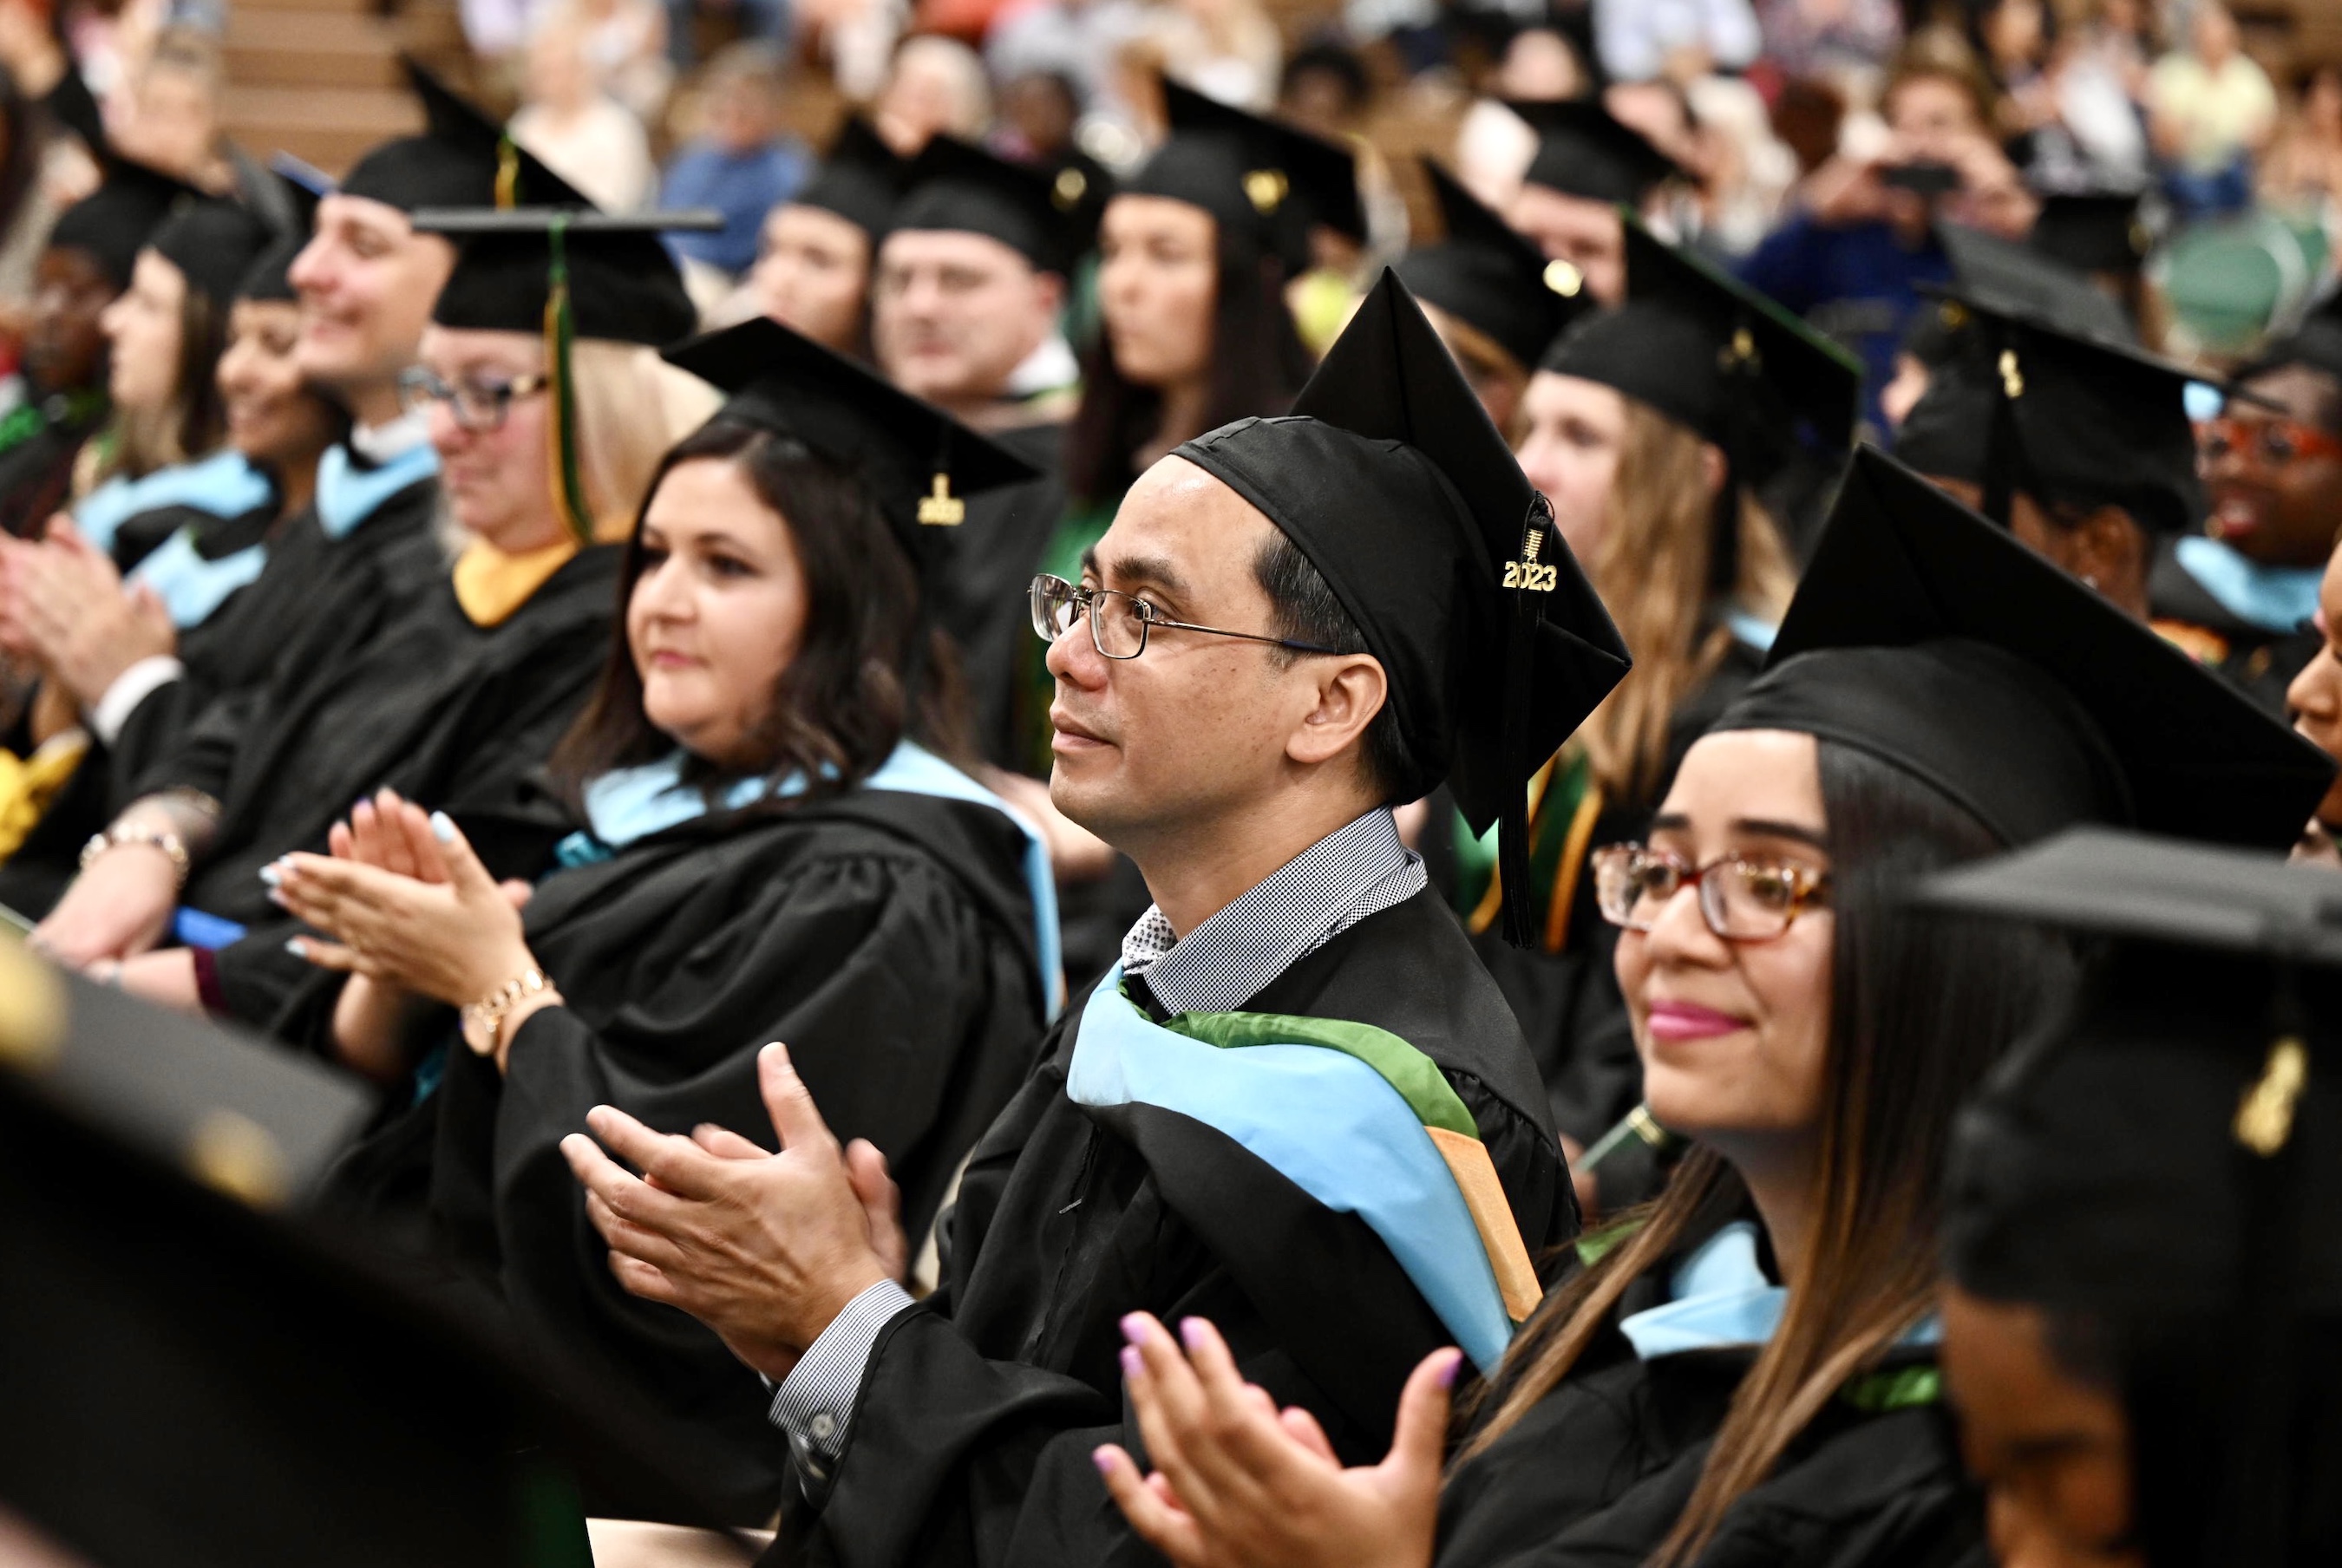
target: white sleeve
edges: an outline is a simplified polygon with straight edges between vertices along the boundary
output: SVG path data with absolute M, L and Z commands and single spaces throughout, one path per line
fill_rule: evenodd
M 120 674 L 87 714 L 90 729 L 104 744 L 113 745 L 134 712 L 155 691 L 183 677 L 185 668 L 179 659 L 158 654 L 137 660 Z

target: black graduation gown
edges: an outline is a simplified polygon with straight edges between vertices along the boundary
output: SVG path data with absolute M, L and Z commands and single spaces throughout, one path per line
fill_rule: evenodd
M 1476 946 L 1514 1009 L 1537 1064 L 1556 1130 L 1588 1145 L 1635 1107 L 1641 1098 L 1640 1064 L 1613 965 L 1617 936 L 1595 906 L 1590 869 L 1582 868 L 1570 920 L 1570 946 L 1561 953 L 1512 948 L 1495 929 L 1476 937 Z M 1762 668 L 1763 654 L 1735 639 L 1716 669 L 1671 715 L 1666 759 L 1658 784 L 1647 798 L 1606 804 L 1588 841 L 1589 848 L 1642 838 L 1686 754 Z M 1604 1210 L 1636 1201 L 1655 1189 L 1658 1174 L 1646 1149 L 1636 1146 L 1620 1150 L 1602 1169 Z
M 116 786 L 117 776 L 134 776 L 140 766 L 139 741 L 157 737 L 160 726 L 150 724 L 134 735 L 126 725 L 127 754 L 94 739 L 80 765 L 0 871 L 0 902 L 26 914 L 45 914 L 75 874 L 81 847 L 128 803 L 127 792 Z M 162 507 L 127 518 L 116 534 L 116 565 L 132 565 L 183 527 L 194 529 L 197 551 L 205 560 L 216 560 L 265 541 L 276 518 L 274 504 L 237 516 L 223 517 L 189 505 Z M 236 605 L 253 586 L 249 584 L 229 594 L 201 624 L 179 630 L 177 656 L 186 670 L 180 683 L 199 691 L 215 689 L 228 676 L 234 655 Z M 158 692 L 147 700 L 159 714 L 169 705 Z
M 888 1323 L 875 1347 L 842 1452 L 827 1480 L 791 1497 L 770 1562 L 905 1565 L 1155 1562 L 1108 1499 L 1089 1454 L 1103 1441 L 1142 1450 L 1121 1389 L 1119 1319 L 1132 1311 L 1209 1317 L 1225 1333 L 1247 1376 L 1284 1403 L 1309 1407 L 1350 1462 L 1369 1462 L 1386 1451 L 1400 1387 L 1416 1363 L 1452 1338 L 1365 1222 L 1325 1209 L 1241 1145 L 1196 1121 L 1144 1106 L 1086 1109 L 1064 1092 L 1081 1013 L 1076 1004 L 1044 1044 L 1042 1064 L 974 1152 L 952 1216 L 943 1289 Z M 1249 1011 L 1359 1020 L 1394 1032 L 1433 1058 L 1475 1118 L 1533 1257 L 1568 1238 L 1576 1214 L 1530 1061 L 1505 1005 L 1445 905 L 1428 890 L 1368 918 L 1296 963 L 1246 1005 Z
M 625 1384 L 672 1417 L 695 1474 L 756 1523 L 775 1508 L 786 1450 L 768 1423 L 769 1390 L 706 1329 L 677 1310 L 633 1298 L 617 1285 L 558 1146 L 596 1104 L 615 1104 L 666 1133 L 713 1122 L 774 1146 L 755 1061 L 763 1044 L 781 1039 L 839 1138 L 868 1137 L 889 1157 L 911 1237 L 923 1236 L 961 1159 L 1026 1075 L 1045 1014 L 1021 832 L 999 812 L 968 803 L 875 789 L 775 814 L 725 814 L 652 835 L 601 864 L 552 874 L 525 911 L 529 945 L 567 1003 L 525 1020 L 512 1044 L 509 1077 L 454 1044 L 440 1088 L 362 1144 L 328 1180 L 325 1205 L 387 1228 L 394 1242 L 444 1260 L 503 1303 L 525 1336 L 560 1346 L 596 1381 Z M 415 1026 L 417 1040 L 449 1040 L 453 1014 L 437 1009 Z
M 966 522 L 950 531 L 932 585 L 937 621 L 959 651 L 968 694 L 972 735 L 982 755 L 996 765 L 1021 772 L 1030 760 L 1016 754 L 1016 702 L 1026 667 L 1026 644 L 1033 641 L 1028 590 L 1066 503 L 1060 468 L 1066 425 L 1052 423 L 1002 431 L 991 439 L 1040 470 L 1042 477 L 967 498 Z
M 268 900 L 257 873 L 272 859 L 295 849 L 322 849 L 328 825 L 385 784 L 416 802 L 458 813 L 505 805 L 570 725 L 607 658 L 620 550 L 604 544 L 582 550 L 499 624 L 482 629 L 465 616 L 443 566 L 428 590 L 400 594 L 408 612 L 365 632 L 341 618 L 345 594 L 315 619 L 302 643 L 290 648 L 225 750 L 182 746 L 175 782 L 203 789 L 224 804 L 218 834 L 181 895 L 186 906 L 250 926 L 250 934 L 215 953 L 216 1000 L 233 1018 L 285 1032 L 296 1027 L 281 1016 L 316 973 L 283 946 L 295 926 Z M 503 864 L 483 853 L 498 876 L 537 868 Z
M 181 633 L 182 678 L 155 688 L 128 715 L 95 772 L 87 764 L 0 871 L 0 903 L 35 919 L 46 914 L 70 883 L 86 838 L 141 794 L 178 783 L 209 789 L 239 745 L 242 730 L 262 703 L 279 660 L 289 649 L 309 649 L 312 624 L 325 612 L 353 638 L 363 638 L 401 614 L 444 575 L 444 554 L 435 536 L 436 480 L 426 479 L 395 493 L 339 540 L 328 537 L 308 507 L 278 524 L 261 574 L 222 604 L 200 626 Z M 267 531 L 265 520 L 254 513 L 203 530 L 201 548 L 215 557 Z
M 2279 634 L 2234 614 L 2204 586 L 2177 559 L 2176 537 L 2159 541 L 2149 577 L 2150 617 L 2157 631 L 2231 681 L 2258 705 L 2280 719 L 2287 718 L 2286 689 L 2323 644 L 2314 628 Z
M 1640 1360 L 1616 1323 L 1667 1299 L 1661 1283 L 1729 1220 L 1755 1218 L 1737 1191 L 1717 1193 L 1669 1253 L 1632 1283 L 1569 1374 L 1491 1447 L 1455 1468 L 1442 1490 L 1435 1568 L 1641 1568 L 1680 1517 L 1755 1350 L 1730 1346 Z M 1930 1373 L 1934 1351 L 1893 1351 L 1875 1371 L 1856 1377 L 1791 1445 L 1773 1474 L 1737 1501 L 1696 1563 L 1712 1565 L 1796 1564 L 1804 1568 L 1987 1568 L 1980 1502 L 1964 1477 L 1953 1431 Z

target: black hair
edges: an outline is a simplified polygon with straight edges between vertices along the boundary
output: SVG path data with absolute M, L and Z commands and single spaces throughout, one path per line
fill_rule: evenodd
M 1362 62 L 1354 51 L 1334 40 L 1323 39 L 1304 45 L 1286 61 L 1280 78 L 1280 97 L 1290 94 L 1298 78 L 1314 73 L 1333 75 L 1340 80 L 1348 108 L 1354 113 L 1363 108 L 1371 95 L 1371 83 Z
M 1310 373 L 1310 363 L 1284 298 L 1283 267 L 1246 238 L 1216 223 L 1216 264 L 1209 402 L 1201 431 L 1176 433 L 1184 439 L 1247 416 L 1282 413 Z M 1118 371 L 1103 331 L 1085 356 L 1082 399 L 1067 433 L 1064 467 L 1068 494 L 1080 505 L 1110 504 L 1136 478 L 1136 452 L 1161 435 L 1161 394 L 1129 381 Z
M 0 233 L 12 233 L 36 181 L 41 159 L 41 132 L 35 115 L 13 76 L 4 68 L 0 68 L 0 135 L 5 138 L 5 150 L 0 150 Z
M 683 781 L 701 787 L 713 805 L 722 784 L 750 774 L 806 781 L 801 796 L 770 796 L 751 810 L 785 810 L 796 800 L 824 798 L 850 790 L 876 771 L 907 734 L 956 757 L 965 753 L 956 671 L 947 644 L 920 617 L 918 583 L 913 565 L 859 477 L 790 436 L 720 415 L 668 451 L 647 486 L 618 583 L 618 626 L 600 682 L 576 722 L 555 750 L 550 767 L 557 791 L 575 807 L 586 782 L 602 772 L 656 760 L 675 749 L 675 742 L 649 722 L 626 624 L 627 604 L 646 564 L 641 521 L 667 475 L 687 461 L 714 460 L 734 464 L 764 504 L 783 517 L 806 584 L 807 614 L 797 652 L 776 683 L 754 770 L 726 769 L 699 758 L 687 758 Z
M 1274 531 L 1254 558 L 1255 577 L 1271 603 L 1271 626 L 1277 636 L 1346 654 L 1370 653 L 1356 624 L 1314 564 L 1282 531 Z M 1386 698 L 1361 737 L 1360 755 L 1366 779 L 1385 804 L 1405 804 L 1400 796 L 1406 781 L 1416 776 L 1416 766 L 1400 728 L 1395 707 Z M 1280 648 L 1274 654 L 1286 665 L 1306 654 Z

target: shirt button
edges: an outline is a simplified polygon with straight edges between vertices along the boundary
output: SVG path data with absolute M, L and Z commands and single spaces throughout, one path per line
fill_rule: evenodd
M 832 1413 L 827 1412 L 818 1412 L 811 1417 L 807 1424 L 808 1434 L 816 1442 L 826 1442 L 833 1436 L 836 1428 L 836 1422 Z

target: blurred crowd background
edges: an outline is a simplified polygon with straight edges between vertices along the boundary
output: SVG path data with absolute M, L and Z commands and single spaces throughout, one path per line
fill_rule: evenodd
M 395 62 L 405 48 L 510 118 L 514 136 L 606 206 L 715 205 L 725 229 L 678 239 L 710 319 L 748 314 L 763 216 L 806 179 L 835 130 L 857 109 L 904 155 L 943 130 L 1045 166 L 1132 167 L 1165 133 L 1160 76 L 1364 147 L 1371 235 L 1364 253 L 1330 258 L 1356 280 L 1438 224 L 1416 154 L 1446 161 L 1476 194 L 1505 211 L 1535 148 L 1529 125 L 1506 105 L 1596 95 L 1689 172 L 1654 204 L 1656 226 L 1722 260 L 1870 360 L 1874 395 L 1886 383 L 1919 284 L 1945 270 L 1925 234 L 1927 215 L 2022 237 L 2058 195 L 2137 197 L 2074 258 L 2120 280 L 2154 348 L 2217 365 L 2248 354 L 2327 282 L 2342 214 L 2342 0 L 2255 0 L 2250 11 L 2205 0 L 0 0 L 0 373 L 7 368 L 48 219 L 97 178 L 79 138 L 44 135 L 38 112 L 62 68 L 78 73 L 122 151 L 216 191 L 280 150 L 331 171 L 415 116 Z

